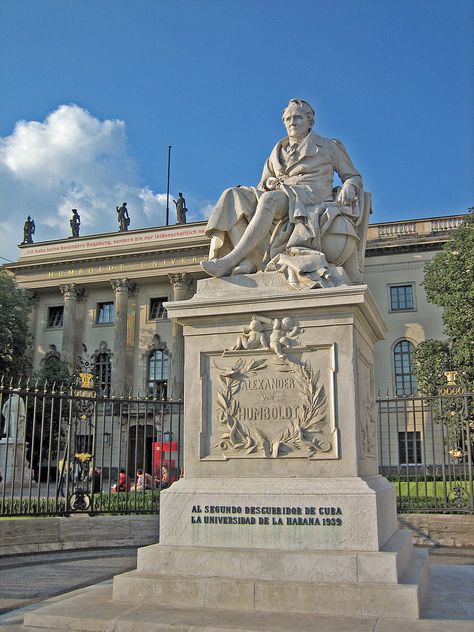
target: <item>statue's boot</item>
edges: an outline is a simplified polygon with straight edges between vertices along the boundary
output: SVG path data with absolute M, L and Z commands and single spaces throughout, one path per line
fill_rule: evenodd
M 249 258 L 245 258 L 236 266 L 232 272 L 232 275 L 245 274 L 252 274 L 257 271 L 257 267 Z

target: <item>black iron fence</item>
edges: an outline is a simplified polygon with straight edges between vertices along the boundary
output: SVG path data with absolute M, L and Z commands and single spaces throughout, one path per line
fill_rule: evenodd
M 144 397 L 101 398 L 95 389 L 86 387 L 46 388 L 37 383 L 21 382 L 0 385 L 1 426 L 0 431 L 0 515 L 66 515 L 76 512 L 96 514 L 113 513 L 152 513 L 158 511 L 160 490 L 169 486 L 182 475 L 183 403 Z
M 0 384 L 0 516 L 32 515 L 66 515 L 76 512 L 96 514 L 117 513 L 152 513 L 158 510 L 160 491 L 182 476 L 183 454 L 183 402 L 163 401 L 147 397 L 99 397 L 98 392 L 89 387 L 47 388 L 36 383 Z M 435 397 L 379 397 L 377 401 L 378 423 L 378 443 L 380 471 L 394 484 L 399 512 L 474 512 L 474 484 L 473 480 L 474 432 L 473 394 L 457 387 Z
M 392 398 L 377 397 L 379 466 L 381 473 L 393 482 L 397 497 L 397 504 L 399 512 L 445 512 L 474 513 L 473 461 L 474 457 L 474 430 L 473 395 L 460 385 L 451 384 L 440 390 L 440 394 L 432 397 L 416 396 Z

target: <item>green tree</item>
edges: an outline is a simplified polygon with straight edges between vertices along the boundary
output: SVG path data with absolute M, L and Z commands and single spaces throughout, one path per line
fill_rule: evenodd
M 450 364 L 449 368 L 459 371 L 460 379 L 472 389 L 474 385 L 474 214 L 470 212 L 460 227 L 453 231 L 450 241 L 446 243 L 442 250 L 425 266 L 425 274 L 424 285 L 428 301 L 441 307 L 445 334 L 450 342 L 449 353 L 446 345 L 429 340 L 421 344 L 415 355 L 416 375 L 419 384 L 428 377 L 431 366 L 432 385 L 436 383 L 438 378 L 435 367 L 440 367 L 444 364 Z
M 26 353 L 31 344 L 31 336 L 29 329 L 28 317 L 31 310 L 31 301 L 25 291 L 18 287 L 17 283 L 7 272 L 4 268 L 0 268 L 0 374 L 8 378 L 17 378 L 25 375 L 30 365 Z
M 429 339 L 420 343 L 416 348 L 414 352 L 414 372 L 419 392 L 425 395 L 430 396 L 437 395 L 439 387 L 446 383 L 445 372 L 449 367 L 449 360 L 450 356 L 449 343 L 445 341 L 433 339 Z
M 447 340 L 426 340 L 417 347 L 414 354 L 414 372 L 420 392 L 428 396 L 438 395 L 440 387 L 446 384 L 445 371 L 454 370 L 458 372 L 457 382 L 464 383 L 471 392 L 474 387 L 474 215 L 471 208 L 470 213 L 459 228 L 451 233 L 451 239 L 435 257 L 425 267 L 424 285 L 428 301 L 442 308 L 442 316 Z M 472 398 L 464 397 L 453 397 L 445 400 L 433 400 L 432 409 L 435 422 L 445 424 L 448 450 L 452 458 L 462 458 L 474 453 L 474 421 L 472 411 Z
M 52 354 L 44 358 L 42 365 L 39 371 L 35 373 L 35 379 L 40 387 L 46 387 L 45 390 L 52 389 L 54 385 L 57 388 L 61 387 L 64 389 L 72 385 L 75 381 L 75 377 L 71 376 L 68 365 L 65 361 L 61 360 L 59 355 Z
M 43 481 L 48 475 L 48 463 L 53 465 L 53 471 L 49 474 L 55 476 L 56 461 L 63 452 L 66 438 L 66 427 L 69 410 L 69 402 L 62 396 L 68 394 L 75 378 L 69 372 L 68 364 L 61 359 L 59 353 L 52 353 L 45 356 L 42 362 L 40 370 L 36 372 L 31 383 L 35 385 L 35 396 L 28 398 L 26 426 L 26 435 L 28 446 L 27 457 L 36 474 L 37 481 L 40 474 Z

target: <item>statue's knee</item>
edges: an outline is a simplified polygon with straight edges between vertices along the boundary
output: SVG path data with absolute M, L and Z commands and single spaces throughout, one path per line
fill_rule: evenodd
M 270 191 L 262 194 L 259 200 L 259 208 L 269 211 L 274 215 L 280 214 L 288 210 L 288 199 L 286 195 L 280 191 Z

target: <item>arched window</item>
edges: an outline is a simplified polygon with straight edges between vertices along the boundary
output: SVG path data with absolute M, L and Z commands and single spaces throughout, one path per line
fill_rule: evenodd
M 409 340 L 401 340 L 395 345 L 393 350 L 394 364 L 395 388 L 396 396 L 398 397 L 414 395 L 416 392 L 416 380 L 412 372 L 413 362 L 413 354 L 415 347 Z
M 148 382 L 147 393 L 149 397 L 153 397 L 161 400 L 167 398 L 167 386 L 169 375 L 169 359 L 166 350 L 154 350 L 148 354 L 147 384 Z

